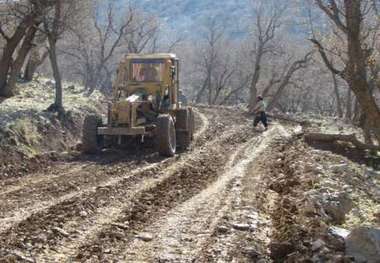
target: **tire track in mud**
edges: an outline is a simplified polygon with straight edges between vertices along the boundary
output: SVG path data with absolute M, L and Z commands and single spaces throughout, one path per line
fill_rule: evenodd
M 92 260 L 100 261 L 119 260 L 123 260 L 123 258 L 114 258 L 123 251 L 128 243 L 135 238 L 135 234 L 154 222 L 154 219 L 163 215 L 179 204 L 189 199 L 200 192 L 215 180 L 220 174 L 220 169 L 223 168 L 234 148 L 247 141 L 247 134 L 249 134 L 247 126 L 236 126 L 235 129 L 229 130 L 213 142 L 212 145 L 208 145 L 201 149 L 182 165 L 178 166 L 173 170 L 166 173 L 165 177 L 152 185 L 148 185 L 145 189 L 137 194 L 115 222 L 102 230 L 88 243 L 80 247 L 77 255 L 73 258 L 67 258 L 64 260 L 77 260 L 81 261 Z
M 243 176 L 246 165 L 252 160 L 252 156 L 246 156 L 248 151 L 252 151 L 261 141 L 262 137 L 254 137 L 247 142 L 239 146 L 232 154 L 217 180 L 199 193 L 183 203 L 169 211 L 166 215 L 158 220 L 152 225 L 147 227 L 144 231 L 155 234 L 152 242 L 147 242 L 137 239 L 132 240 L 131 244 L 126 245 L 127 249 L 120 253 L 126 262 L 149 262 L 153 261 L 164 262 L 194 262 L 199 251 L 205 244 L 214 230 L 219 221 L 230 207 L 235 197 L 231 190 L 234 184 L 238 183 L 238 177 Z
M 157 172 L 167 166 L 161 163 L 161 167 L 148 167 L 146 171 L 138 172 L 133 176 L 125 178 L 119 181 L 118 179 L 111 183 L 102 187 L 98 187 L 88 192 L 84 192 L 64 200 L 59 200 L 52 206 L 44 208 L 19 222 L 10 229 L 0 234 L 0 247 L 4 250 L 0 251 L 0 256 L 9 255 L 9 251 L 13 249 L 20 249 L 32 252 L 41 251 L 54 246 L 63 239 L 62 234 L 52 231 L 53 228 L 61 229 L 60 227 L 64 226 L 69 222 L 82 222 L 85 224 L 86 220 L 91 218 L 91 215 L 99 212 L 101 214 L 103 208 L 111 204 L 118 204 L 118 196 L 120 198 L 119 203 L 123 204 L 124 198 L 131 189 L 130 185 L 135 185 L 148 177 L 154 177 Z M 202 137 L 206 138 L 215 135 L 215 131 L 211 129 L 206 132 L 206 128 L 200 130 L 206 134 L 197 133 L 197 137 Z M 175 162 L 176 161 L 168 158 L 167 163 Z M 82 215 L 78 214 L 79 211 L 85 211 Z M 85 213 L 92 214 L 84 216 Z
M 79 178 L 77 172 L 90 169 L 101 165 L 101 163 L 97 163 L 97 160 L 90 159 L 85 161 L 84 163 L 79 160 L 75 160 L 70 163 L 65 162 L 50 168 L 49 171 L 43 172 L 42 171 L 34 173 L 25 177 L 19 178 L 12 178 L 4 180 L 0 182 L 0 197 L 7 195 L 6 197 L 9 198 L 11 193 L 17 196 L 21 196 L 23 190 L 28 191 L 28 197 L 31 193 L 31 188 L 44 188 L 39 184 L 43 184 L 47 185 L 55 180 L 55 183 L 63 183 L 69 179 Z M 111 157 L 106 154 L 98 155 L 96 159 L 100 160 L 102 158 L 106 158 L 101 162 L 105 165 L 107 164 L 122 163 L 125 169 L 127 164 L 133 166 L 141 165 L 141 161 L 147 163 L 149 159 L 151 163 L 160 161 L 150 155 L 142 154 L 135 156 L 140 158 L 133 158 L 129 160 L 119 156 L 115 158 L 116 152 Z M 194 135 L 196 141 L 199 136 L 205 133 L 209 125 L 207 117 L 195 109 L 196 115 L 200 126 Z M 36 193 L 40 189 L 35 189 Z M 120 154 L 125 154 L 125 152 L 121 152 Z M 107 174 L 111 175 L 112 173 Z
M 205 246 L 201 248 L 197 254 L 197 262 L 262 262 L 271 262 L 269 255 L 268 248 L 270 241 L 270 237 L 273 227 L 271 219 L 263 207 L 271 204 L 261 202 L 261 196 L 268 196 L 266 185 L 263 185 L 262 172 L 263 159 L 267 153 L 265 153 L 265 149 L 280 141 L 291 139 L 295 135 L 299 134 L 298 127 L 284 127 L 279 123 L 275 123 L 273 128 L 268 131 L 259 148 L 255 149 L 255 155 L 254 160 L 247 165 L 245 175 L 239 178 L 239 183 L 234 186 L 235 190 L 235 194 L 233 206 L 225 215 L 219 224 L 230 229 L 227 231 L 222 231 L 214 230 L 209 239 L 205 242 Z M 248 231 L 240 231 L 233 228 L 231 224 L 249 225 Z
M 78 164 L 74 163 L 70 165 L 64 164 L 56 167 L 54 171 L 49 171 L 44 173 L 40 172 L 34 173 L 24 178 L 13 178 L 6 180 L 2 180 L 0 188 L 0 197 L 19 191 L 25 188 L 45 182 L 49 180 L 52 180 L 61 176 L 65 174 L 74 172 L 83 169 L 84 164 Z
M 98 235 L 103 230 L 102 228 L 106 227 L 117 221 L 121 215 L 120 210 L 124 208 L 123 213 L 125 209 L 129 210 L 133 203 L 136 195 L 137 196 L 144 192 L 150 191 L 162 182 L 170 179 L 179 170 L 189 166 L 188 162 L 194 161 L 194 156 L 196 156 L 200 153 L 205 151 L 209 146 L 205 144 L 204 149 L 199 149 L 186 155 L 187 156 L 175 163 L 165 168 L 165 171 L 161 171 L 161 175 L 157 175 L 156 178 L 148 178 L 141 183 L 136 185 L 134 189 L 130 189 L 128 196 L 125 196 L 124 202 L 117 205 L 116 201 L 111 206 L 103 208 L 103 214 L 97 212 L 96 217 L 86 220 L 94 223 L 87 223 L 85 227 L 81 230 L 81 235 L 71 240 L 65 240 L 54 248 L 55 251 L 60 251 L 59 253 L 51 251 L 46 255 L 38 256 L 39 259 L 52 257 L 59 258 L 63 261 L 72 260 L 69 259 L 70 255 L 75 255 L 75 249 L 81 245 L 83 245 L 90 240 L 96 240 Z M 217 141 L 213 141 L 208 144 L 213 145 Z M 124 224 L 118 223 L 118 227 Z M 108 216 L 108 214 L 112 214 L 114 216 Z M 77 222 L 74 224 L 78 224 L 78 220 Z M 115 213 L 116 209 L 118 212 Z
M 32 176 L 19 180 L 19 184 L 11 187 L 0 194 L 3 199 L 0 205 L 0 233 L 28 217 L 32 214 L 49 208 L 78 196 L 92 191 L 94 187 L 101 185 L 112 185 L 123 179 L 126 171 L 133 174 L 141 168 L 141 161 L 144 167 L 150 168 L 151 163 L 162 166 L 161 159 L 153 155 L 148 156 L 143 161 L 144 155 L 138 156 L 122 163 L 123 158 L 116 158 L 116 160 L 111 160 L 114 156 L 110 157 L 103 153 L 101 154 L 106 158 L 100 165 L 94 161 L 87 163 L 74 163 L 73 167 L 67 167 L 67 163 L 62 167 L 57 167 L 58 170 L 68 168 L 68 171 L 60 171 L 55 175 L 45 174 L 45 177 L 39 175 L 35 182 Z M 200 118 L 201 124 L 195 135 L 195 140 L 208 129 L 208 119 L 202 114 L 198 112 L 196 116 Z M 110 167 L 105 166 L 108 162 L 111 162 Z M 119 154 L 126 154 L 122 152 Z
M 52 258 L 63 260 L 68 258 L 79 245 L 83 245 L 88 239 L 92 239 L 95 234 L 99 232 L 102 228 L 116 220 L 127 204 L 120 202 L 114 202 L 111 206 L 103 207 L 97 210 L 92 217 L 86 219 L 86 224 L 83 226 L 81 220 L 72 220 L 66 223 L 63 227 L 63 229 L 76 229 L 78 235 L 69 239 L 63 240 L 51 249 L 45 249 L 44 254 L 37 256 L 37 261 L 46 261 Z M 129 195 L 125 197 L 125 201 L 131 200 L 133 196 L 151 185 L 156 181 L 162 179 L 151 178 L 147 178 L 142 185 L 137 184 L 136 187 L 129 190 Z M 202 114 L 198 111 L 196 111 L 198 117 L 199 117 L 202 124 L 195 134 L 195 142 L 197 142 L 198 138 L 205 133 L 209 127 L 209 122 L 205 115 Z M 186 165 L 186 161 L 190 157 L 186 156 L 181 160 L 165 168 L 172 170 L 178 166 Z
M 144 242 L 135 238 L 120 255 L 124 256 L 123 261 L 128 262 L 217 262 L 216 258 L 211 259 L 202 256 L 203 250 L 214 243 L 213 237 L 218 233 L 217 227 L 222 219 L 227 216 L 238 206 L 241 195 L 242 181 L 247 175 L 247 170 L 254 161 L 265 149 L 277 131 L 272 129 L 262 135 L 253 138 L 236 149 L 218 180 L 197 195 L 168 212 L 164 217 L 159 219 L 152 225 L 147 227 L 144 231 L 155 234 L 152 242 Z M 232 262 L 223 258 L 220 262 Z M 233 228 L 228 225 L 227 229 Z
M 40 182 L 36 184 L 27 185 L 15 191 L 3 195 L 3 200 L 0 204 L 0 233 L 14 224 L 21 221 L 34 213 L 47 209 L 76 196 L 90 192 L 96 187 L 100 185 L 114 184 L 125 177 L 125 170 L 133 174 L 135 169 L 139 169 L 135 162 L 129 162 L 122 165 L 116 165 L 117 169 L 107 169 L 103 166 L 98 166 L 94 164 L 84 165 L 77 165 L 72 168 L 66 173 L 61 173 L 58 177 Z M 152 164 L 146 164 L 141 167 L 148 167 Z

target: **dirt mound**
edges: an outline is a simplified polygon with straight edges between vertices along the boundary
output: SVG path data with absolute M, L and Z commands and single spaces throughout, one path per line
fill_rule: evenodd
M 47 166 L 49 161 L 53 156 L 48 152 L 55 151 L 59 152 L 67 150 L 78 141 L 81 135 L 81 127 L 84 116 L 91 112 L 102 112 L 102 107 L 101 103 L 102 98 L 99 94 L 95 94 L 90 98 L 86 97 L 81 93 L 79 88 L 71 84 L 64 84 L 64 103 L 66 111 L 65 115 L 58 117 L 56 114 L 45 111 L 54 99 L 54 91 L 51 80 L 40 78 L 29 83 L 19 84 L 20 93 L 16 96 L 6 100 L 0 104 L 0 179 L 23 175 L 34 170 Z
M 280 141 L 271 145 L 271 149 L 257 165 L 262 168 L 260 173 L 265 175 L 263 179 L 269 192 L 258 191 L 256 199 L 263 203 L 263 209 L 271 215 L 273 230 L 271 237 L 271 243 L 269 247 L 272 259 L 276 262 L 299 262 L 303 260 L 312 260 L 318 262 L 338 262 L 346 257 L 344 251 L 344 238 L 336 234 L 335 226 L 348 232 L 359 225 L 371 225 L 375 227 L 380 226 L 376 220 L 376 212 L 379 208 L 378 178 L 374 175 L 369 177 L 371 169 L 353 162 L 340 155 L 315 149 L 307 145 L 300 136 L 289 141 Z

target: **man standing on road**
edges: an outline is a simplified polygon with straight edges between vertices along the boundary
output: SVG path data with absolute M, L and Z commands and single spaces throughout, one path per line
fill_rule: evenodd
M 264 100 L 262 96 L 258 96 L 257 99 L 257 103 L 253 111 L 255 115 L 254 124 L 255 129 L 256 127 L 261 121 L 264 126 L 266 131 L 268 127 L 267 121 L 266 110 L 266 105 Z

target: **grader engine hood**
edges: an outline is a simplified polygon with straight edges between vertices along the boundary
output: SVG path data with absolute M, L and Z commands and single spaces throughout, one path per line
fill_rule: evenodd
M 130 124 L 131 118 L 131 103 L 130 103 L 127 101 L 121 101 L 115 103 L 112 108 L 112 119 L 114 123 L 124 126 Z
M 124 100 L 116 102 L 113 106 L 112 109 L 112 119 L 117 125 L 122 126 L 129 126 L 129 128 L 134 121 L 135 121 L 136 117 L 136 110 L 139 104 L 141 99 L 141 95 L 133 94 Z

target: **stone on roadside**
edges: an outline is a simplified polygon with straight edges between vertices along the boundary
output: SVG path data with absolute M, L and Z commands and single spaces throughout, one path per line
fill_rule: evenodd
M 146 242 L 152 241 L 153 239 L 153 238 L 152 234 L 148 233 L 141 233 L 135 237 L 139 239 L 140 239 Z
M 344 164 L 331 165 L 330 168 L 331 169 L 333 173 L 337 174 L 341 173 L 346 172 L 348 171 L 349 167 L 347 163 L 342 163 Z
M 378 263 L 380 260 L 380 229 L 378 229 L 367 227 L 360 227 L 353 230 L 347 237 L 345 241 L 346 248 L 345 249 L 346 255 L 353 257 L 355 260 L 355 262 L 362 263 L 360 262 L 374 263 Z
M 288 242 L 273 242 L 269 244 L 270 253 L 270 257 L 275 260 L 283 260 L 287 257 L 286 256 L 294 252 L 295 250 L 295 249 L 294 245 Z
M 312 251 L 315 251 L 319 250 L 326 245 L 324 241 L 320 239 L 317 240 L 312 243 Z
M 87 217 L 88 215 L 88 214 L 85 210 L 81 210 L 83 211 L 80 211 L 80 216 L 83 217 Z
M 352 200 L 350 198 L 347 193 L 343 192 L 339 193 L 324 195 L 322 203 L 323 208 L 326 212 L 332 219 L 335 223 L 340 224 L 344 223 L 346 214 L 352 210 L 353 204 Z
M 329 229 L 329 233 L 333 234 L 332 235 L 340 237 L 344 239 L 347 238 L 347 237 L 350 233 L 350 231 L 343 228 L 338 227 L 334 226 L 331 226 Z
M 70 235 L 70 234 L 66 232 L 66 231 L 61 228 L 57 227 L 54 227 L 52 228 L 53 232 L 60 234 L 65 237 L 69 237 Z
M 229 227 L 223 226 L 218 226 L 217 228 L 217 232 L 221 234 L 227 233 L 229 229 L 227 228 Z
M 232 227 L 237 230 L 242 231 L 248 231 L 250 228 L 251 227 L 247 224 L 241 224 L 236 223 L 232 224 Z

